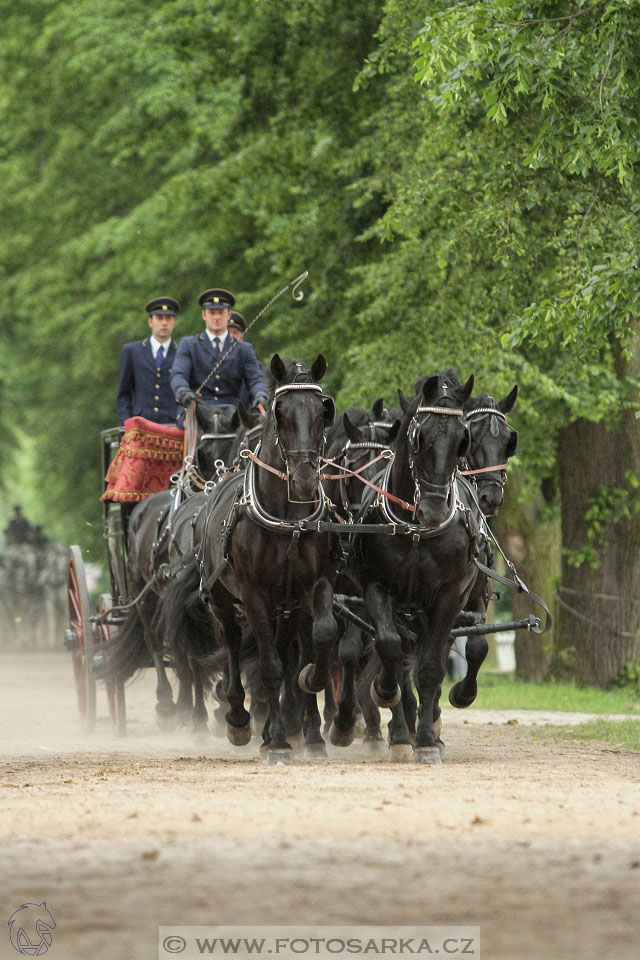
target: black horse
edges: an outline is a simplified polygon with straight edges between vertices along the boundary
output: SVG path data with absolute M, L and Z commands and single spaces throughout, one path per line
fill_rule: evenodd
M 420 701 L 414 758 L 419 762 L 440 763 L 434 716 L 440 695 L 451 626 L 465 604 L 476 579 L 477 569 L 473 561 L 479 533 L 479 512 L 472 497 L 456 481 L 457 461 L 469 452 L 470 434 L 464 422 L 462 407 L 472 393 L 473 377 L 463 386 L 448 372 L 425 379 L 420 396 L 410 401 L 399 391 L 404 416 L 396 443 L 396 451 L 382 482 L 384 491 L 361 512 L 361 521 L 380 523 L 381 535 L 360 534 L 350 571 L 360 586 L 375 632 L 375 646 L 382 667 L 371 685 L 371 695 L 378 706 L 394 708 L 394 718 L 389 730 L 392 757 L 397 758 L 411 750 L 409 731 L 402 707 L 401 692 L 409 635 L 417 658 L 415 681 Z
M 497 514 L 503 502 L 507 463 L 517 450 L 518 434 L 506 421 L 506 414 L 512 410 L 516 401 L 518 389 L 515 385 L 510 393 L 497 403 L 493 397 L 486 395 L 470 398 L 464 407 L 464 421 L 469 428 L 471 439 L 467 463 L 461 466 L 462 477 L 469 477 L 474 485 L 476 498 L 484 517 L 492 517 Z M 449 693 L 449 701 L 454 707 L 463 708 L 470 706 L 476 698 L 478 672 L 488 653 L 488 643 L 484 635 L 469 635 L 465 648 L 467 675 L 453 686 Z M 465 607 L 464 613 L 476 614 L 470 622 L 484 622 L 489 598 L 488 577 L 480 571 Z M 479 558 L 485 566 L 493 566 L 493 556 L 488 537 L 483 536 L 479 548 Z
M 233 605 L 240 599 L 258 649 L 261 677 L 269 705 L 269 714 L 263 730 L 263 747 L 269 761 L 288 760 L 293 752 L 286 735 L 296 735 L 304 723 L 305 748 L 322 755 L 325 751 L 315 693 L 301 694 L 296 685 L 301 651 L 305 662 L 313 660 L 316 666 L 306 678 L 307 690 L 320 691 L 328 682 L 332 648 L 338 632 L 333 614 L 332 559 L 328 535 L 312 532 L 310 524 L 326 515 L 326 500 L 320 481 L 320 464 L 326 428 L 336 416 L 333 400 L 324 394 L 318 382 L 327 368 L 324 358 L 320 355 L 309 370 L 296 360 L 282 360 L 276 353 L 270 364 L 272 379 L 269 413 L 260 444 L 240 483 L 231 478 L 199 518 L 195 529 L 202 545 L 200 557 L 203 590 L 229 657 L 227 736 L 234 745 L 248 743 L 251 733 L 240 669 L 241 629 Z

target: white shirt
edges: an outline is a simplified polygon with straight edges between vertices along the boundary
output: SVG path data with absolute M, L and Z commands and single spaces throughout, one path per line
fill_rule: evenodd
M 152 351 L 153 357 L 155 359 L 157 355 L 158 350 L 161 345 L 164 349 L 164 354 L 165 360 L 168 355 L 171 343 L 171 338 L 168 338 L 164 343 L 160 343 L 152 334 L 150 337 L 150 343 Z
M 217 337 L 219 341 L 219 346 L 221 353 L 224 347 L 225 341 L 228 335 L 228 331 L 225 331 L 223 334 L 215 335 L 209 332 L 209 330 L 205 328 L 205 331 L 210 340 L 212 346 L 215 350 L 216 345 L 214 342 L 215 337 Z

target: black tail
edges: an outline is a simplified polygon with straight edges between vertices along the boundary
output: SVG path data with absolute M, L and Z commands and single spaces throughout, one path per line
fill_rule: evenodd
M 95 666 L 95 674 L 98 679 L 112 680 L 118 678 L 127 679 L 134 675 L 137 671 L 149 665 L 150 657 L 145 640 L 144 627 L 138 610 L 135 606 L 130 612 L 126 620 L 111 643 L 105 648 L 103 661 Z

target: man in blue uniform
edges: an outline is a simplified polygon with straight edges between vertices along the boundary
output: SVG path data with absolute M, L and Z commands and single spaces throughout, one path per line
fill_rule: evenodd
M 120 379 L 117 397 L 117 410 L 121 425 L 131 416 L 139 416 L 154 422 L 175 426 L 179 409 L 170 385 L 170 376 L 177 349 L 172 337 L 176 316 L 180 308 L 178 301 L 170 297 L 157 297 L 145 305 L 151 334 L 143 340 L 124 345 L 121 358 Z
M 234 339 L 227 332 L 235 297 L 228 290 L 214 288 L 205 291 L 198 297 L 206 329 L 201 334 L 183 338 L 181 342 L 174 362 L 170 382 L 176 398 L 185 408 L 198 399 L 202 399 L 214 408 L 230 413 L 234 411 L 243 395 L 243 387 L 252 406 L 266 405 L 267 389 L 262 370 L 251 344 Z

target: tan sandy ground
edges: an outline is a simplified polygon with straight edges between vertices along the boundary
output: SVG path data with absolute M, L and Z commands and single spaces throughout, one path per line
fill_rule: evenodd
M 195 747 L 188 732 L 160 733 L 153 720 L 154 680 L 150 670 L 127 691 L 131 733 L 125 743 L 112 739 L 103 691 L 98 692 L 99 725 L 92 740 L 79 733 L 68 656 L 38 654 L 24 660 L 6 653 L 0 656 L 1 876 L 0 960 L 17 957 L 7 937 L 6 918 L 24 902 L 45 900 L 57 923 L 50 960 L 154 960 L 160 924 L 451 924 L 480 925 L 482 960 L 635 960 L 640 954 L 640 757 L 602 744 L 572 742 L 550 736 L 547 728 L 505 722 L 512 714 L 468 714 L 446 710 L 444 732 L 450 759 L 443 766 L 427 768 L 367 757 L 359 749 L 331 750 L 331 759 L 269 768 L 258 759 L 257 742 L 236 751 L 219 738 Z

